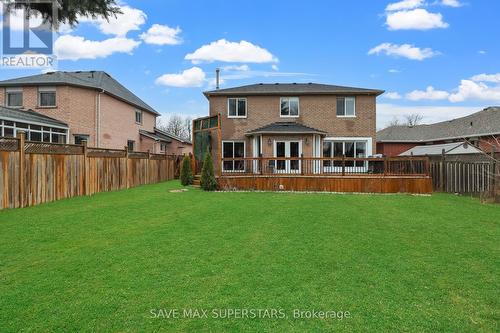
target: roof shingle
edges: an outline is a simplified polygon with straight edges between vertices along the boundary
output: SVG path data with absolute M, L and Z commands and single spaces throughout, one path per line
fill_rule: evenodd
M 426 125 L 419 125 L 411 127 L 405 125 L 391 126 L 382 130 L 377 132 L 377 142 L 422 142 L 464 138 L 500 134 L 500 107 L 488 107 L 483 110 L 467 116 L 447 121 Z
M 101 90 L 115 97 L 146 111 L 159 115 L 159 113 L 126 88 L 104 71 L 81 71 L 71 72 L 57 71 L 42 74 L 23 77 L 0 81 L 0 86 L 4 87 L 13 86 L 40 85 L 70 85 Z
M 268 84 L 261 83 L 224 89 L 220 89 L 204 92 L 206 97 L 218 95 L 228 96 L 231 95 L 274 95 L 293 94 L 297 95 L 334 94 L 358 94 L 379 95 L 385 92 L 382 90 L 359 88 L 324 84 L 308 83 L 282 83 Z

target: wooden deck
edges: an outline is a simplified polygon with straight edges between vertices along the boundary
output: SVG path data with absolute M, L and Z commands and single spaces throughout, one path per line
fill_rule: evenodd
M 234 170 L 222 169 L 218 178 L 219 188 L 225 190 L 295 191 L 348 192 L 369 193 L 404 193 L 427 194 L 432 193 L 432 181 L 429 175 L 429 162 L 428 158 L 334 158 L 261 158 L 222 159 L 222 166 L 232 166 Z

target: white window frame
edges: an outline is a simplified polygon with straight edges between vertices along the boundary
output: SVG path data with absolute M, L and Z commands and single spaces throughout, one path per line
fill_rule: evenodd
M 296 118 L 300 117 L 300 99 L 299 97 L 295 97 L 291 96 L 293 97 L 280 97 L 279 112 L 281 118 Z M 289 104 L 291 99 L 296 99 L 297 101 L 298 111 L 297 115 L 282 115 L 282 112 L 281 105 L 284 99 L 287 99 Z M 290 111 L 290 105 L 289 107 L 289 113 Z
M 368 157 L 372 156 L 372 145 L 373 139 L 370 137 L 327 137 L 322 140 L 321 146 L 321 156 L 323 156 L 322 146 L 324 142 L 344 142 L 343 148 L 345 151 L 345 141 L 354 142 L 365 142 L 366 147 L 365 148 L 366 152 L 364 157 Z M 346 166 L 346 171 L 352 171 L 357 173 L 368 172 L 368 163 L 365 161 L 364 166 L 360 167 L 354 166 Z M 332 165 L 327 167 L 323 166 L 323 172 L 327 173 L 340 172 L 342 171 L 342 166 L 337 166 Z
M 7 118 L 0 119 L 0 137 L 5 135 L 4 129 L 8 128 L 13 130 L 13 137 L 17 136 L 18 132 L 22 131 L 25 132 L 27 141 L 31 141 L 31 133 L 39 133 L 41 137 L 41 141 L 38 142 L 43 142 L 43 134 L 49 134 L 49 141 L 45 143 L 58 143 L 56 142 L 52 142 L 52 134 L 63 135 L 65 136 L 65 143 L 68 144 L 69 142 L 69 131 L 67 128 L 56 126 L 44 124 L 36 122 L 26 122 L 20 121 L 6 117 Z M 19 123 L 23 123 L 28 125 L 28 128 L 16 126 Z M 4 123 L 8 121 L 13 123 L 13 125 L 7 125 Z M 39 130 L 31 127 L 34 126 L 40 127 Z M 65 131 L 63 132 L 55 131 L 54 129 Z
M 300 159 L 303 153 L 303 144 L 302 140 L 282 140 L 278 139 L 273 142 L 274 157 L 277 158 L 277 142 L 285 142 L 285 158 L 290 158 L 290 143 L 294 142 L 299 144 L 299 154 L 298 158 Z M 293 170 L 292 172 L 291 165 L 291 161 L 286 159 L 285 164 L 285 170 L 278 170 L 277 167 L 278 160 L 274 160 L 274 173 L 285 173 L 283 174 L 301 173 L 301 160 L 298 161 L 299 165 L 298 170 Z
M 227 99 L 227 112 L 228 118 L 247 118 L 248 108 L 248 102 L 247 98 L 243 97 L 230 97 L 228 98 Z M 239 116 L 238 113 L 238 107 L 240 99 L 245 101 L 245 115 L 243 116 Z M 230 110 L 229 103 L 232 99 L 236 100 L 236 115 L 230 115 Z
M 57 91 L 56 87 L 50 86 L 52 87 L 41 86 L 43 87 L 38 87 L 37 98 L 38 96 L 38 107 L 41 108 L 56 108 L 57 106 Z M 54 93 L 55 97 L 55 104 L 53 105 L 41 105 L 41 93 Z
M 336 116 L 340 118 L 356 118 L 356 97 L 354 96 L 338 96 L 336 100 L 336 103 L 338 98 L 344 98 L 344 115 L 338 115 L 337 112 L 339 110 L 336 110 Z M 346 115 L 345 113 L 346 111 L 347 99 L 353 99 L 354 114 L 352 115 Z M 336 105 L 337 107 L 337 104 L 335 104 Z
M 141 110 L 135 110 L 134 116 L 135 118 L 135 123 L 141 125 L 143 124 L 143 111 Z M 137 114 L 140 113 L 140 122 L 137 122 Z
M 5 91 L 5 106 L 12 108 L 22 108 L 24 103 L 23 89 L 21 88 L 6 88 Z M 12 106 L 8 104 L 9 100 L 8 95 L 12 93 L 20 93 L 21 95 L 21 105 L 19 106 Z
M 234 154 L 234 143 L 243 143 L 244 152 L 243 159 L 244 163 L 243 167 L 244 166 L 243 170 L 235 170 L 234 167 L 234 159 L 233 162 L 233 168 L 231 169 L 226 169 L 225 170 L 223 160 L 222 163 L 221 168 L 223 172 L 227 172 L 242 173 L 246 172 L 246 164 L 244 158 L 246 158 L 247 154 L 246 147 L 246 142 L 243 140 L 222 140 L 222 149 L 221 153 L 222 155 L 222 159 L 224 159 L 224 143 L 232 143 L 233 145 L 233 157 L 231 158 L 235 159 Z

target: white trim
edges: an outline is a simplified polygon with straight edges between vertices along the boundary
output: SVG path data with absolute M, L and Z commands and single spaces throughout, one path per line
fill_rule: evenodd
M 221 143 L 221 155 L 223 160 L 224 158 L 224 143 L 233 143 L 233 157 L 231 158 L 235 159 L 234 154 L 234 143 L 243 143 L 244 151 L 243 159 L 244 157 L 245 159 L 247 155 L 246 148 L 246 144 L 245 140 L 222 140 Z M 232 172 L 236 173 L 245 172 L 246 170 L 246 165 L 245 160 L 243 160 L 244 164 L 242 165 L 244 166 L 243 170 L 234 170 L 234 159 L 233 162 L 233 168 L 232 170 L 228 170 L 224 169 L 224 164 L 222 161 L 221 166 L 221 170 L 224 172 Z
M 228 97 L 227 100 L 227 117 L 230 118 L 247 118 L 248 110 L 248 101 L 246 97 Z M 239 116 L 238 113 L 238 104 L 239 100 L 245 100 L 245 115 L 243 116 Z M 236 115 L 232 116 L 229 112 L 229 102 L 231 99 L 235 99 L 236 101 Z
M 342 98 L 344 98 L 344 115 L 339 115 L 337 114 L 338 110 L 336 110 L 336 116 L 339 118 L 356 118 L 356 97 L 354 96 L 338 96 L 337 99 Z M 345 114 L 346 112 L 347 99 L 350 99 L 351 97 L 354 101 L 354 114 L 352 115 L 347 115 Z M 337 103 L 336 106 L 337 108 Z
M 300 116 L 300 98 L 298 97 L 291 96 L 289 97 L 280 97 L 279 110 L 280 119 L 281 118 L 299 118 Z M 287 100 L 293 99 L 297 99 L 298 109 L 298 114 L 296 115 L 282 115 L 281 112 L 282 111 L 281 108 L 282 100 L 285 99 L 289 99 Z M 289 114 L 290 112 L 290 105 L 289 107 Z
M 365 141 L 366 145 L 365 149 L 366 149 L 365 157 L 372 156 L 372 149 L 373 137 L 327 137 L 323 139 L 323 143 L 326 142 L 343 142 L 347 141 L 360 142 Z M 353 166 L 347 166 L 348 170 L 356 172 L 365 172 L 368 170 L 368 166 L 365 161 L 365 166 L 361 167 Z M 323 167 L 323 172 L 339 172 L 343 168 L 336 166 L 331 166 L 327 167 Z M 323 154 L 323 152 L 320 153 Z
M 303 152 L 302 147 L 303 143 L 302 140 L 283 140 L 279 139 L 273 141 L 273 145 L 274 155 L 275 158 L 278 158 L 277 153 L 277 143 L 280 142 L 284 142 L 285 144 L 285 158 L 290 158 L 290 143 L 294 142 L 299 144 L 299 154 L 298 158 L 300 158 L 301 157 Z M 299 165 L 297 166 L 299 166 L 298 170 L 293 170 L 293 172 L 292 172 L 290 160 L 286 160 L 285 163 L 285 169 L 283 170 L 278 170 L 277 167 L 277 160 L 275 160 L 274 171 L 274 173 L 301 173 L 301 169 L 302 165 L 300 160 L 298 161 Z

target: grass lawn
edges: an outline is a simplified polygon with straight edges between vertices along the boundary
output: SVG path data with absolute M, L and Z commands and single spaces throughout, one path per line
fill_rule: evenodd
M 396 331 L 437 332 L 498 331 L 500 307 L 500 205 L 481 205 L 476 199 L 440 194 L 431 196 L 298 194 L 288 193 L 207 193 L 194 189 L 181 193 L 169 193 L 170 189 L 181 187 L 178 182 L 168 182 L 129 190 L 61 201 L 24 209 L 0 211 L 0 332 L 28 331 L 75 332 L 86 331 L 109 332 L 177 331 L 256 331 Z M 268 318 L 272 311 L 260 311 L 262 318 L 213 318 L 214 314 L 225 314 L 215 309 L 275 309 L 286 318 Z M 349 311 L 350 319 L 293 318 L 293 310 Z M 164 318 L 170 309 L 193 309 L 207 309 L 209 318 Z

